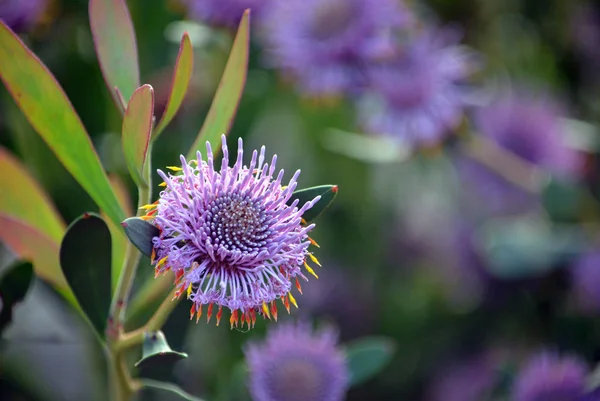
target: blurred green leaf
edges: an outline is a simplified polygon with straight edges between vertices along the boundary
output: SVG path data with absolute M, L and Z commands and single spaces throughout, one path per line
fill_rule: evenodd
M 60 247 L 60 264 L 65 277 L 83 310 L 101 337 L 104 335 L 111 299 L 111 237 L 108 227 L 101 217 L 91 214 L 84 214 L 69 226 Z
M 141 326 L 150 319 L 154 312 L 171 292 L 173 288 L 173 282 L 171 277 L 167 276 L 158 276 L 160 277 L 148 279 L 143 285 L 134 295 L 127 309 L 126 324 L 124 327 L 134 329 Z
M 177 112 L 183 101 L 188 89 L 193 69 L 193 48 L 188 33 L 184 32 L 181 42 L 179 52 L 176 60 L 171 88 L 167 104 L 160 121 L 156 126 L 152 135 L 152 140 L 156 139 L 173 118 Z
M 159 230 L 153 225 L 137 217 L 127 218 L 122 224 L 123 225 L 125 233 L 133 245 L 137 247 L 144 255 L 151 257 L 153 247 L 152 240 L 154 237 L 159 236 Z
M 576 219 L 580 213 L 582 200 L 584 195 L 584 190 L 579 183 L 573 180 L 563 179 L 556 177 L 552 177 L 543 188 L 541 199 L 546 210 L 553 220 L 567 220 Z
M 89 138 L 80 120 L 62 89 L 48 69 L 5 24 L 0 21 L 0 60 L 12 60 L 0 63 L 0 77 L 16 102 L 31 124 L 53 151 L 59 160 L 111 219 L 117 223 L 123 220 L 123 213 L 113 192 L 101 164 Z
M 391 360 L 395 351 L 395 345 L 392 339 L 381 337 L 366 337 L 348 344 L 346 348 L 347 364 L 350 375 L 350 385 L 355 386 L 366 381 L 382 371 Z
M 6 150 L 0 147 L 0 167 L 3 177 L 0 181 L 0 212 L 25 222 L 56 241 L 60 241 L 65 230 L 65 225 L 55 207 L 42 188 L 28 172 L 26 167 Z
M 125 100 L 129 99 L 140 85 L 137 45 L 135 33 L 126 2 L 122 0 L 89 0 L 89 13 L 90 25 L 98 59 L 104 79 L 111 94 L 118 106 L 122 103 L 114 88 L 119 90 Z
M 0 278 L 0 297 L 2 301 L 0 308 L 0 334 L 6 326 L 12 319 L 12 310 L 15 305 L 23 300 L 30 286 L 33 276 L 33 267 L 31 263 L 24 261 L 18 261 L 9 266 L 8 268 Z
M 134 181 L 138 186 L 147 185 L 144 178 L 144 166 L 147 156 L 152 128 L 154 103 L 154 95 L 152 86 L 146 84 L 137 89 L 133 94 L 130 99 L 124 116 L 122 128 L 122 142 L 124 155 L 131 175 Z
M 178 361 L 187 358 L 187 354 L 185 353 L 174 351 L 170 348 L 162 330 L 154 332 L 144 333 L 144 337 L 142 353 L 142 357 L 135 365 L 136 367 L 143 368 L 149 367 L 154 365 L 158 365 L 162 366 L 166 364 L 173 364 Z
M 203 400 L 188 393 L 175 384 L 146 379 L 141 381 L 142 387 L 136 398 L 138 400 L 143 400 L 150 399 L 154 400 L 173 399 L 174 396 L 182 400 L 193 401 L 203 401 Z
M 228 133 L 236 113 L 245 85 L 247 74 L 249 51 L 250 23 L 250 11 L 248 8 L 243 15 L 222 77 L 205 120 L 199 134 L 188 153 L 188 159 L 194 158 L 198 150 L 203 151 L 205 142 L 209 142 L 215 154 L 221 147 L 221 135 Z
M 78 304 L 60 268 L 59 259 L 59 242 L 54 240 L 30 225 L 28 223 L 0 213 L 0 241 L 4 242 L 13 252 L 21 258 L 32 261 L 36 275 L 48 282 L 58 290 L 73 306 L 77 307 Z
M 112 241 L 112 286 L 113 290 L 116 288 L 125 258 L 128 241 L 121 226 L 115 224 L 110 220 L 105 218 L 104 214 L 101 214 L 110 229 Z M 109 175 L 109 180 L 123 210 L 125 211 L 126 215 L 132 215 L 133 213 L 131 200 L 127 189 L 121 179 L 115 175 Z
M 338 185 L 322 185 L 295 191 L 286 204 L 291 205 L 295 199 L 299 199 L 298 206 L 299 208 L 307 202 L 312 201 L 317 196 L 321 196 L 321 199 L 310 209 L 305 212 L 302 217 L 306 222 L 310 222 L 316 218 L 329 207 L 337 195 L 338 191 Z

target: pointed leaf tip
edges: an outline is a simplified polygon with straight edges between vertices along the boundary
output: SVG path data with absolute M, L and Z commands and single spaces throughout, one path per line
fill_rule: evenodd
M 315 219 L 325 211 L 331 204 L 337 195 L 338 191 L 338 185 L 323 185 L 319 186 L 313 187 L 295 191 L 286 204 L 291 205 L 295 199 L 299 199 L 298 207 L 302 207 L 307 202 L 312 201 L 316 196 L 321 196 L 321 199 L 310 209 L 305 212 L 302 217 L 307 223 Z
M 148 332 L 144 333 L 144 338 L 142 352 L 142 357 L 135 365 L 135 366 L 143 369 L 148 367 L 167 364 L 172 364 L 182 359 L 187 358 L 187 354 L 182 352 L 178 352 L 171 349 L 162 330 L 154 332 Z
M 142 185 L 146 185 L 143 172 L 146 159 L 149 148 L 150 137 L 152 129 L 154 106 L 154 91 L 151 85 L 145 84 L 135 90 L 129 101 L 123 120 L 122 129 L 122 145 L 128 168 L 134 181 L 138 186 Z
M 133 245 L 141 251 L 145 255 L 149 257 L 151 256 L 153 247 L 152 239 L 160 235 L 158 228 L 151 224 L 137 217 L 133 217 L 127 219 L 121 223 L 124 228 L 125 233 Z

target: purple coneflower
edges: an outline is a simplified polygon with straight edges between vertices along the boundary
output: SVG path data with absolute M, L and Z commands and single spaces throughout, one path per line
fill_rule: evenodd
M 425 30 L 397 48 L 394 55 L 371 66 L 368 70 L 369 92 L 360 103 L 359 117 L 365 129 L 373 134 L 389 136 L 409 144 L 431 144 L 437 142 L 460 123 L 467 100 L 466 81 L 478 67 L 473 52 L 456 44 L 458 36 L 454 31 L 446 30 L 437 31 Z
M 520 372 L 514 386 L 512 401 L 542 401 L 553 400 L 576 401 L 585 395 L 585 381 L 588 370 L 587 364 L 576 356 L 561 356 L 548 352 L 542 352 L 529 360 Z
M 246 9 L 250 9 L 253 17 L 260 15 L 261 11 L 270 4 L 269 0 L 182 0 L 183 5 L 187 8 L 188 13 L 190 17 L 196 20 L 220 26 L 232 27 L 234 28 L 238 26 L 242 17 L 243 13 Z
M 344 92 L 356 90 L 364 80 L 364 66 L 371 59 L 387 51 L 390 43 L 391 30 L 406 25 L 410 18 L 408 12 L 400 6 L 401 2 L 393 0 L 287 0 L 273 2 L 270 13 L 266 14 L 264 19 L 265 47 L 271 54 L 273 63 L 295 78 L 301 91 L 309 95 L 336 95 Z
M 245 350 L 246 358 L 250 373 L 249 385 L 254 401 L 342 401 L 348 385 L 348 374 L 343 353 L 336 347 L 337 339 L 336 333 L 330 329 L 323 330 L 317 333 L 313 333 L 308 324 L 291 324 L 287 323 L 270 330 L 264 343 L 256 343 L 248 345 Z
M 41 16 L 47 7 L 48 0 L 0 0 L 0 21 L 2 21 L 12 29 L 15 31 L 24 31 L 32 27 L 35 23 L 39 21 Z
M 314 242 L 307 235 L 315 226 L 303 224 L 302 214 L 319 201 L 320 196 L 300 206 L 296 200 L 287 205 L 294 191 L 300 171 L 295 173 L 287 186 L 282 186 L 283 169 L 275 176 L 276 155 L 272 159 L 271 164 L 265 163 L 265 147 L 253 152 L 249 167 L 243 165 L 242 139 L 238 141 L 237 158 L 233 166 L 229 168 L 229 154 L 224 134 L 222 140 L 223 159 L 220 170 L 214 168 L 211 146 L 207 142 L 207 161 L 203 160 L 199 151 L 196 159 L 188 162 L 181 156 L 182 167 L 168 167 L 177 173 L 167 174 L 158 169 L 165 187 L 156 203 L 145 206 L 150 211 L 146 217 L 159 229 L 160 236 L 153 238 L 154 250 L 152 259 L 157 276 L 170 270 L 175 273 L 178 297 L 185 292 L 192 303 L 191 316 L 201 317 L 203 305 L 208 305 L 207 317 L 210 321 L 214 303 L 219 307 L 216 317 L 218 325 L 224 307 L 231 309 L 230 323 L 237 326 L 239 319 L 249 327 L 255 323 L 256 311 L 267 317 L 277 318 L 276 300 L 280 298 L 288 311 L 290 303 L 297 305 L 291 292 L 293 279 L 301 292 L 298 277 L 307 279 L 300 269 L 303 265 L 311 274 L 316 275 L 307 262 L 307 257 L 317 264 L 317 260 L 307 249 Z

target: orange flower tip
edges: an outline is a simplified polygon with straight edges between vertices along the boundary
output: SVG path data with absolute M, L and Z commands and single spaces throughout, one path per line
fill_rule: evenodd
M 137 208 L 140 210 L 151 210 L 157 207 L 157 204 L 147 204 Z
M 309 237 L 308 238 L 310 243 L 318 248 L 320 248 L 320 245 L 313 239 Z
M 296 286 L 297 290 L 301 293 L 299 294 L 303 294 L 302 289 L 300 283 L 298 279 L 296 279 Z M 290 295 L 291 297 L 291 292 Z
M 337 193 L 338 191 L 338 187 L 339 186 L 335 185 L 331 188 L 331 190 L 333 193 Z
M 209 323 L 211 319 L 212 315 L 213 304 L 212 303 L 208 305 L 207 316 L 207 323 Z
M 196 323 L 198 323 L 200 318 L 201 318 L 202 314 L 202 305 L 201 305 L 197 308 L 196 317 Z
M 315 263 L 320 267 L 322 267 L 321 263 L 318 260 L 314 255 L 309 253 L 309 256 L 314 263 Z
M 181 167 L 175 166 L 166 166 L 166 168 L 172 171 L 182 171 L 183 169 Z
M 151 258 L 150 256 L 151 263 L 155 263 L 154 262 L 156 255 L 155 249 L 153 248 L 151 252 Z
M 216 326 L 219 326 L 222 315 L 222 306 L 219 306 L 219 308 L 216 317 Z
M 273 300 L 271 303 L 271 313 L 273 317 L 273 319 L 277 322 L 278 315 L 277 312 L 276 304 Z
M 262 307 L 262 311 L 264 316 L 271 320 L 271 318 L 268 306 L 267 305 L 265 302 L 263 302 Z
M 155 217 L 152 216 L 150 215 L 146 215 L 142 216 L 139 218 L 145 221 L 149 220 Z
M 160 187 L 166 187 L 167 185 L 167 183 L 165 182 L 163 182 L 157 185 Z
M 317 280 L 318 278 L 318 276 L 310 266 L 305 261 L 304 264 L 304 266 L 309 273 L 313 275 Z
M 297 309 L 298 307 L 296 300 L 291 293 L 291 292 L 287 295 L 289 295 L 290 301 Z
M 196 305 L 197 304 L 193 303 L 191 308 L 190 311 L 190 319 L 191 321 L 196 313 Z
M 307 224 L 307 221 L 303 218 L 301 218 L 301 224 Z

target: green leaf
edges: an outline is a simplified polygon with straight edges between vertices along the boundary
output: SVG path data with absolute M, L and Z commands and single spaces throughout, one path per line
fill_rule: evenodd
M 203 400 L 188 393 L 183 390 L 178 386 L 174 384 L 153 380 L 145 379 L 141 381 L 142 387 L 136 398 L 138 400 L 145 400 L 147 397 L 154 400 L 173 399 L 176 397 L 181 400 L 194 401 L 203 401 Z
M 95 202 L 117 223 L 123 220 L 124 216 L 90 140 L 80 120 L 62 89 L 46 66 L 42 63 L 6 25 L 0 21 L 0 60 L 10 60 L 11 62 L 0 62 L 0 77 L 15 101 L 33 127 L 49 146 L 64 166 L 90 195 Z
M 133 94 L 130 99 L 124 116 L 122 128 L 122 142 L 124 155 L 130 172 L 134 182 L 139 186 L 148 184 L 145 181 L 143 171 L 149 147 L 148 148 L 152 128 L 154 101 L 154 95 L 152 86 L 146 84 L 137 89 Z
M 60 268 L 59 259 L 59 243 L 25 222 L 6 215 L 0 214 L 0 241 L 4 242 L 13 252 L 21 258 L 32 261 L 36 275 L 49 283 L 57 289 L 73 306 L 78 307 L 78 304 Z
M 382 337 L 366 337 L 348 344 L 346 349 L 347 363 L 350 375 L 350 385 L 353 386 L 363 383 L 377 374 L 391 361 L 396 347 L 392 339 Z
M 152 240 L 154 237 L 159 236 L 159 230 L 153 225 L 137 217 L 131 217 L 122 222 L 125 233 L 133 245 L 141 251 L 145 256 L 151 257 L 153 247 Z
M 111 238 L 109 228 L 100 216 L 90 214 L 85 214 L 73 222 L 68 228 L 60 248 L 60 264 L 65 277 L 83 310 L 98 333 L 103 337 L 108 316 L 111 299 Z
M 152 135 L 152 140 L 156 139 L 173 118 L 181 105 L 187 92 L 193 69 L 193 48 L 188 34 L 186 31 L 182 38 L 174 70 L 171 88 L 167 104 L 160 121 L 156 126 Z
M 291 205 L 295 199 L 299 199 L 298 206 L 299 208 L 307 202 L 312 201 L 317 196 L 321 196 L 321 199 L 310 209 L 305 212 L 302 217 L 306 222 L 310 222 L 316 218 L 329 207 L 337 195 L 338 191 L 338 185 L 322 185 L 320 186 L 313 187 L 295 191 L 287 202 L 288 205 Z
M 122 0 L 89 0 L 89 11 L 90 25 L 98 59 L 106 85 L 118 106 L 121 102 L 114 88 L 118 88 L 124 99 L 129 99 L 140 85 L 137 47 L 135 33 L 126 2 Z
M 28 290 L 33 277 L 33 267 L 31 263 L 24 261 L 17 261 L 9 267 L 0 278 L 0 297 L 2 301 L 0 308 L 0 334 L 12 318 L 12 310 L 15 305 L 23 300 Z
M 249 51 L 249 41 L 250 29 L 249 25 L 250 11 L 248 8 L 243 14 L 224 72 L 209 110 L 199 134 L 188 153 L 188 159 L 194 158 L 198 150 L 204 151 L 205 142 L 209 142 L 215 154 L 221 147 L 221 134 L 227 134 L 232 124 L 246 82 Z
M 170 348 L 162 330 L 154 332 L 144 333 L 144 339 L 142 353 L 142 357 L 135 365 L 136 367 L 143 368 L 159 365 L 161 366 L 165 364 L 173 364 L 178 361 L 187 358 L 187 354 L 185 353 L 174 351 Z
M 65 225 L 55 207 L 42 188 L 28 172 L 26 167 L 6 150 L 0 147 L 0 167 L 3 177 L 0 181 L 0 213 L 9 215 L 30 225 L 57 242 L 62 238 L 65 230 Z

